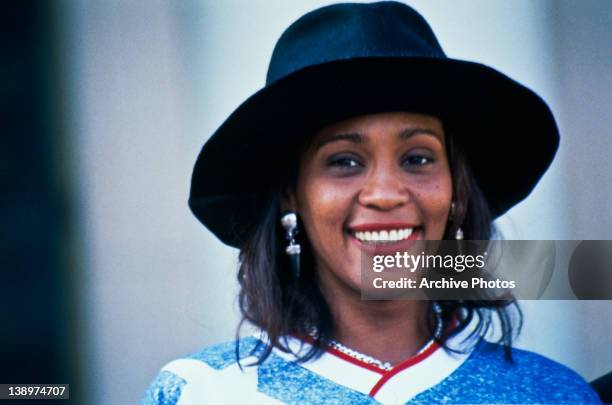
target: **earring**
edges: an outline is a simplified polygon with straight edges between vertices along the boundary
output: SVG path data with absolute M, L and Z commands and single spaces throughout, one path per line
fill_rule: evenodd
M 296 280 L 300 278 L 300 261 L 301 245 L 296 243 L 295 238 L 297 232 L 297 215 L 292 211 L 288 211 L 281 216 L 281 224 L 286 231 L 286 238 L 289 243 L 285 250 L 286 254 L 290 257 L 291 266 L 293 275 Z
M 435 325 L 434 340 L 439 340 L 442 336 L 443 323 L 442 316 L 442 308 L 440 304 L 436 301 L 433 301 L 432 307 L 435 317 Z
M 464 234 L 461 228 L 462 227 L 458 227 L 455 236 L 456 241 L 457 240 L 463 240 L 464 236 Z
M 456 212 L 456 203 L 453 201 L 450 206 L 449 216 L 449 220 L 454 222 L 456 220 L 455 216 Z M 459 227 L 458 227 L 455 234 L 455 239 L 458 240 L 463 240 L 464 236 L 464 234 L 461 228 Z

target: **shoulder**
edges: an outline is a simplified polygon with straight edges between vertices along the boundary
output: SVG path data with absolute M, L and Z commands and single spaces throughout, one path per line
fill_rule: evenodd
M 526 382 L 537 382 L 536 386 L 543 390 L 551 388 L 559 389 L 566 387 L 575 391 L 590 391 L 588 385 L 582 377 L 569 368 L 542 355 L 526 350 L 515 348 L 512 349 L 512 357 L 511 361 L 507 359 L 502 346 L 498 344 L 483 341 L 474 355 L 475 362 L 480 363 L 480 367 L 488 367 L 491 374 L 497 374 L 502 371 L 514 377 L 517 381 Z
M 237 359 L 245 359 L 258 353 L 266 347 L 258 338 L 250 336 L 236 341 L 231 341 L 210 346 L 199 351 L 186 356 L 185 359 L 195 360 L 206 364 L 213 369 L 220 370 L 232 365 L 237 365 Z
M 476 346 L 473 352 L 463 365 L 443 383 L 462 393 L 459 395 L 468 402 L 548 403 L 600 403 L 598 396 L 586 382 L 583 378 L 569 368 L 543 356 L 526 350 L 512 349 L 512 361 L 507 360 L 502 346 L 482 340 Z
M 240 394 L 240 384 L 248 383 L 249 377 L 252 372 L 251 367 L 240 367 L 236 358 L 237 351 L 241 361 L 251 357 L 254 361 L 256 352 L 263 349 L 263 344 L 257 339 L 253 337 L 246 337 L 237 342 L 235 341 L 214 345 L 170 362 L 161 369 L 145 393 L 140 405 L 153 405 L 162 404 L 166 405 L 200 403 L 213 403 L 224 398 L 226 390 L 234 390 L 235 394 Z M 251 363 L 250 359 L 247 364 Z

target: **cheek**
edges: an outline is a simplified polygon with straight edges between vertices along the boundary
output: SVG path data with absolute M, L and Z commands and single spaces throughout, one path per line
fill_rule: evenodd
M 429 223 L 433 224 L 442 224 L 444 227 L 449 217 L 448 216 L 452 199 L 452 184 L 450 176 L 445 176 L 434 181 L 429 181 L 419 185 L 415 194 L 418 201 L 420 201 L 420 207 Z
M 318 236 L 312 239 L 328 238 L 336 235 L 329 233 L 334 230 L 342 230 L 343 222 L 350 204 L 350 193 L 342 187 L 338 187 L 337 183 L 319 179 L 319 180 L 304 183 L 301 188 L 302 192 L 298 194 L 300 201 L 300 210 L 307 230 L 312 237 Z

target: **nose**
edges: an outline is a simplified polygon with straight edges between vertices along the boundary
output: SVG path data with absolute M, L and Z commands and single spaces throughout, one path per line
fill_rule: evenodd
M 403 181 L 400 173 L 389 165 L 374 167 L 367 176 L 358 197 L 360 204 L 366 207 L 386 211 L 388 211 L 408 203 L 410 199 L 409 191 Z

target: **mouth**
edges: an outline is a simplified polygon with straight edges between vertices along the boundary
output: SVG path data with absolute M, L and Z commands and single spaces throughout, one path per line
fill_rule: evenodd
M 408 239 L 412 234 L 415 228 L 400 228 L 398 229 L 385 230 L 375 231 L 363 231 L 353 232 L 352 235 L 358 240 L 363 243 L 376 244 L 386 244 L 395 243 L 402 240 Z
M 394 249 L 406 248 L 412 241 L 419 239 L 423 233 L 422 227 L 416 225 L 404 223 L 393 223 L 389 224 L 366 224 L 350 227 L 347 231 L 350 237 L 360 248 L 368 250 L 376 247 L 378 251 L 382 247 Z

